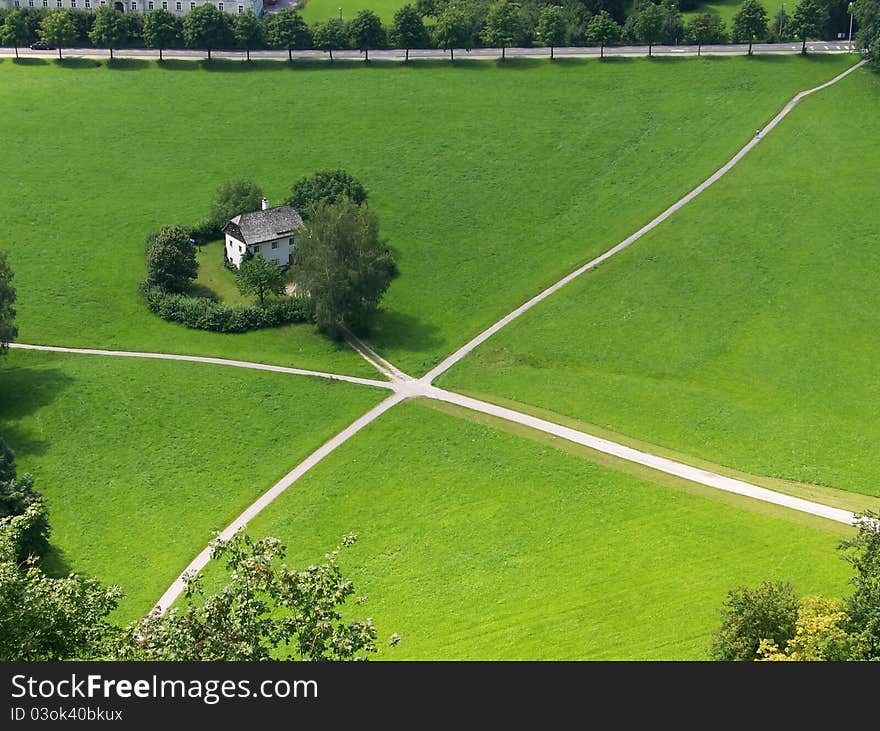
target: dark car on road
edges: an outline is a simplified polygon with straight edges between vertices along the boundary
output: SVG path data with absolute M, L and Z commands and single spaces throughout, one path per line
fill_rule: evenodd
M 43 41 L 38 41 L 30 45 L 30 50 L 54 50 L 54 47 Z

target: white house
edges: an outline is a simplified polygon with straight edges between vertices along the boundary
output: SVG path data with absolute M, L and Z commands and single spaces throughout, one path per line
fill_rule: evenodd
M 303 228 L 301 215 L 292 207 L 285 205 L 269 208 L 268 200 L 263 198 L 261 210 L 239 214 L 229 220 L 223 230 L 225 241 L 225 251 L 227 260 L 236 267 L 240 266 L 245 253 L 260 254 L 267 260 L 274 261 L 280 266 L 288 266 L 292 261 L 292 255 L 296 245 L 295 232 Z
M 95 10 L 102 5 L 109 5 L 124 13 L 146 13 L 160 8 L 182 17 L 199 5 L 205 4 L 205 0 L 0 0 L 0 6 L 13 9 L 38 7 L 56 9 Z M 263 0 L 207 0 L 223 12 L 236 14 L 251 10 L 259 17 L 263 11 Z

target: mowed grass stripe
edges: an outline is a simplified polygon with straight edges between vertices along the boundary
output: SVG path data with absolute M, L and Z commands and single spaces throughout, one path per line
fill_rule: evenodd
M 249 525 L 251 535 L 279 535 L 288 546 L 291 566 L 311 564 L 350 530 L 361 539 L 342 559 L 343 569 L 369 603 L 351 608 L 354 616 L 373 616 L 382 638 L 399 631 L 402 644 L 381 654 L 385 659 L 702 659 L 727 588 L 766 579 L 792 579 L 800 592 L 842 594 L 848 570 L 834 550 L 847 528 L 830 524 L 805 524 L 797 513 L 775 516 L 657 485 L 604 467 L 559 449 L 443 413 L 418 402 L 408 402 L 391 411 L 333 454 Z
M 880 218 L 869 181 L 878 158 L 868 141 L 880 134 L 880 123 L 871 112 L 880 100 L 880 78 L 866 69 L 807 99 L 729 175 L 633 247 L 535 309 L 487 343 L 440 382 L 443 386 L 496 395 L 548 409 L 742 471 L 879 496 L 877 464 L 871 447 L 880 437 L 876 414 L 880 384 L 876 373 L 880 259 L 875 244 Z
M 128 620 L 145 613 L 186 564 L 211 540 L 211 531 L 221 529 L 298 462 L 382 398 L 386 392 L 349 384 L 196 364 L 12 351 L 0 371 L 0 433 L 16 452 L 20 470 L 32 472 L 47 502 L 55 551 L 48 564 L 52 570 L 98 576 L 105 583 L 117 583 L 127 592 L 117 617 Z

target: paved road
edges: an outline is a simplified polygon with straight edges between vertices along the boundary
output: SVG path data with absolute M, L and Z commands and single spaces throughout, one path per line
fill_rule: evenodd
M 659 57 L 709 55 L 746 55 L 749 46 L 742 44 L 692 46 L 653 46 L 652 54 Z M 753 45 L 755 55 L 790 55 L 800 53 L 801 43 L 762 44 Z M 819 41 L 807 43 L 808 52 L 816 54 L 838 54 L 850 52 L 846 41 Z M 501 57 L 501 49 L 493 48 L 454 50 L 455 59 L 496 59 Z M 600 47 L 563 47 L 555 49 L 556 57 L 579 58 L 591 58 L 600 56 Z M 647 46 L 606 47 L 604 54 L 609 57 L 637 57 L 649 55 Z M 505 51 L 508 58 L 549 58 L 550 48 L 510 48 Z M 72 48 L 62 50 L 64 58 L 106 58 L 110 55 L 106 49 Z M 121 59 L 158 59 L 158 51 L 151 49 L 123 49 L 114 51 L 114 57 Z M 206 57 L 206 52 L 198 50 L 179 49 L 163 51 L 165 59 L 184 60 L 199 60 Z M 410 51 L 410 59 L 431 60 L 449 60 L 449 52 L 441 49 L 416 49 Z M 402 49 L 370 51 L 370 59 L 378 61 L 404 61 L 405 53 Z M 317 50 L 293 51 L 293 60 L 330 60 L 327 52 Z M 251 51 L 251 59 L 288 61 L 287 51 Z M 19 52 L 22 58 L 57 58 L 57 51 L 34 51 L 22 48 Z M 244 60 L 244 51 L 212 51 L 212 57 L 218 59 Z M 340 60 L 363 60 L 363 54 L 358 51 L 334 51 L 333 58 Z M 4 47 L 0 52 L 0 57 L 14 57 L 14 49 Z

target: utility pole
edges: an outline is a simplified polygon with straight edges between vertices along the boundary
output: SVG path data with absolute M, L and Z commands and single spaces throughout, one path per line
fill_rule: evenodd
M 853 2 L 848 2 L 848 11 L 850 15 L 849 34 L 849 52 L 852 53 L 853 49 L 852 35 L 853 23 Z

